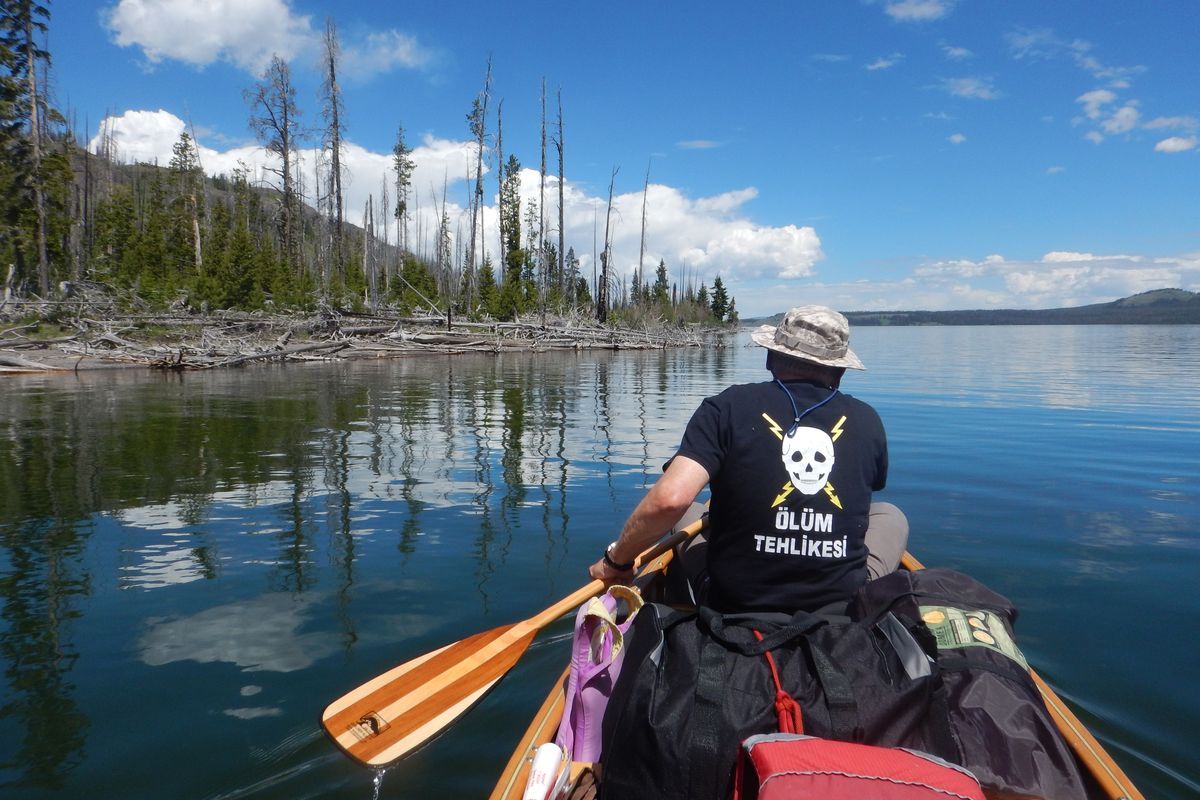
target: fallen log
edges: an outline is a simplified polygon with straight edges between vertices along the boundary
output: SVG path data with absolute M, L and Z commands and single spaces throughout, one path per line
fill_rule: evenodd
M 47 371 L 69 371 L 67 368 L 50 365 L 15 356 L 0 354 L 0 365 L 15 367 L 28 370 Z

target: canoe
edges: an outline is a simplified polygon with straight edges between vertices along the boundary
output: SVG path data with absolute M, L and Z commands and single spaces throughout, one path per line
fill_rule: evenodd
M 1089 786 L 1089 797 L 1095 800 L 1144 800 L 1144 795 L 1136 789 L 1125 773 L 1058 695 L 1034 670 L 1031 674 L 1055 723 L 1074 755 Z M 534 754 L 538 746 L 554 739 L 563 711 L 567 669 L 555 683 L 516 747 L 490 796 L 491 800 L 521 800 L 527 783 Z M 572 789 L 563 796 L 573 800 L 587 800 L 596 796 L 595 777 L 592 764 L 572 762 L 570 777 Z M 654 598 L 672 558 L 673 553 L 667 552 L 648 563 L 636 582 L 646 597 Z M 901 568 L 913 570 L 922 569 L 923 565 L 907 552 L 902 559 Z

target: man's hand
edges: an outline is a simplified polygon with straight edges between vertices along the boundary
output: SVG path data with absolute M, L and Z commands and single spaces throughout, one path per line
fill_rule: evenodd
M 632 580 L 635 574 L 633 569 L 622 571 L 617 570 L 608 565 L 602 557 L 601 559 L 588 568 L 589 575 L 594 579 L 601 580 L 606 586 L 618 583 L 627 583 Z

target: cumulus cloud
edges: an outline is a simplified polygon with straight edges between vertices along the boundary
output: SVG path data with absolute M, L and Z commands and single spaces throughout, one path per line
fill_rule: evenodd
M 936 310 L 971 308 L 1051 308 L 1106 302 L 1141 292 L 1165 287 L 1200 288 L 1200 254 L 1151 258 L 1133 254 L 1106 255 L 1088 252 L 1062 250 L 1048 252 L 1036 260 L 1009 259 L 996 253 L 979 260 L 963 259 L 932 261 L 917 265 L 903 282 L 885 291 L 876 286 L 860 291 L 862 302 L 845 308 L 870 310 L 900 307 L 889 293 L 903 298 L 903 307 Z M 922 305 L 913 305 L 913 298 L 919 298 Z
M 1136 107 L 1136 103 L 1131 101 L 1115 111 L 1100 124 L 1103 129 L 1107 134 L 1118 134 L 1128 132 L 1136 127 L 1140 118 L 1140 113 Z
M 948 59 L 955 60 L 965 60 L 973 57 L 975 55 L 968 49 L 963 47 L 943 45 L 943 52 Z
M 947 140 L 953 144 L 958 145 L 963 143 L 967 141 L 967 137 L 961 133 L 956 133 L 949 136 Z
M 885 4 L 885 12 L 895 20 L 909 22 L 921 22 L 937 20 L 947 15 L 952 9 L 955 4 L 955 0 L 894 0 Z
M 1084 134 L 1084 139 L 1099 144 L 1108 136 L 1130 133 L 1139 129 L 1152 130 L 1175 129 L 1190 133 L 1200 128 L 1200 120 L 1190 115 L 1162 116 L 1143 122 L 1139 99 L 1122 100 L 1117 92 L 1130 89 L 1134 78 L 1146 70 L 1143 65 L 1115 66 L 1100 61 L 1093 53 L 1093 46 L 1088 41 L 1063 39 L 1049 29 L 1015 31 L 1006 36 L 1013 58 L 1037 60 L 1068 59 L 1104 85 L 1076 97 L 1076 103 L 1082 107 L 1083 116 L 1075 120 L 1075 124 L 1090 123 L 1092 128 Z M 1192 137 L 1170 137 L 1157 143 L 1155 149 L 1161 152 L 1179 152 L 1171 148 L 1191 149 L 1186 144 Z
M 104 20 L 118 46 L 139 46 L 151 64 L 170 59 L 201 67 L 223 59 L 254 73 L 261 72 L 274 53 L 288 61 L 316 44 L 310 16 L 296 15 L 284 0 L 210 0 L 202 4 L 189 0 L 121 0 L 105 14 Z
M 139 47 L 151 65 L 172 59 L 199 68 L 218 62 L 227 62 L 256 75 L 262 72 L 274 54 L 287 61 L 311 59 L 319 52 L 321 32 L 315 28 L 311 16 L 297 13 L 288 0 L 180 0 L 121 0 L 102 15 L 114 42 L 123 47 Z M 416 68 L 427 64 L 434 56 L 413 37 L 394 30 L 373 31 L 357 39 L 342 38 L 342 72 L 347 78 L 362 79 L 400 67 Z
M 1182 137 L 1177 136 L 1168 138 L 1158 142 L 1155 146 L 1156 152 L 1172 153 L 1176 153 L 1188 151 L 1194 149 L 1200 144 L 1200 140 L 1196 136 Z

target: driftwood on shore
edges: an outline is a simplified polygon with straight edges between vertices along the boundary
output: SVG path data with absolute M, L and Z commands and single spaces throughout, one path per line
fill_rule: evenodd
M 74 371 L 126 367 L 178 370 L 212 369 L 266 361 L 298 361 L 405 357 L 417 354 L 605 349 L 656 349 L 720 344 L 717 334 L 697 328 L 661 327 L 652 331 L 601 326 L 581 318 L 557 316 L 546 321 L 472 322 L 435 316 L 403 316 L 387 313 L 353 314 L 324 309 L 310 316 L 236 312 L 218 312 L 202 315 L 184 311 L 115 313 L 110 304 L 103 308 L 77 301 L 11 304 L 0 310 L 0 372 Z M 45 335 L 46 321 L 54 319 L 54 335 Z M 35 311 L 40 321 L 29 321 Z

